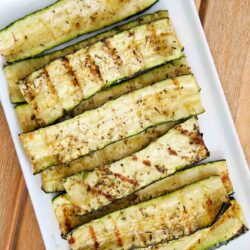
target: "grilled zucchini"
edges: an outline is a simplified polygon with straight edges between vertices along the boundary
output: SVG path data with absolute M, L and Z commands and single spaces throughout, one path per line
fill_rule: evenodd
M 182 121 L 176 121 L 163 124 L 157 126 L 146 130 L 139 134 L 131 137 L 127 139 L 119 141 L 109 145 L 106 147 L 91 154 L 74 161 L 67 164 L 60 165 L 47 169 L 41 173 L 42 181 L 42 189 L 46 192 L 59 192 L 65 190 L 63 184 L 66 178 L 84 171 L 92 170 L 100 166 L 110 164 L 115 161 L 119 160 L 136 152 L 144 148 L 145 147 L 157 138 L 164 134 L 171 128 Z
M 139 1 L 127 0 L 60 0 L 55 3 L 43 9 L 39 10 L 20 19 L 0 31 L 0 54 L 6 57 L 9 62 L 20 60 L 28 57 L 32 57 L 60 44 L 64 43 L 74 38 L 115 23 L 143 11 L 158 1 L 156 0 L 143 0 Z
M 168 11 L 158 11 L 158 12 L 151 14 L 144 15 L 130 22 L 112 29 L 96 35 L 85 40 L 83 40 L 75 44 L 69 46 L 60 50 L 55 51 L 48 54 L 42 55 L 24 60 L 14 63 L 6 65 L 4 68 L 5 76 L 7 80 L 9 87 L 10 98 L 12 103 L 21 103 L 26 102 L 18 87 L 17 82 L 25 78 L 32 73 L 37 70 L 54 60 L 72 53 L 76 52 L 76 51 L 91 45 L 106 38 L 110 37 L 124 30 L 129 29 L 138 25 L 147 23 L 152 21 L 157 20 L 164 18 L 168 18 Z
M 96 93 L 103 89 L 122 82 L 155 67 L 162 65 L 172 60 L 179 58 L 183 55 L 183 48 L 175 34 L 173 27 L 169 18 L 165 18 L 145 24 L 137 26 L 80 50 L 75 53 L 56 60 L 39 70 L 34 72 L 24 80 L 19 81 L 19 87 L 25 99 L 33 109 L 40 126 L 51 124 L 78 105 L 81 101 L 87 99 Z
M 68 163 L 78 158 L 100 149 L 114 142 L 130 137 L 139 133 L 150 127 L 160 124 L 181 119 L 198 114 L 204 111 L 201 104 L 198 85 L 192 75 L 186 75 L 173 79 L 162 81 L 122 96 L 94 110 L 88 111 L 72 119 L 32 132 L 21 134 L 20 137 L 29 158 L 33 164 L 35 174 L 49 167 L 63 163 Z
M 73 229 L 81 225 L 90 221 L 101 217 L 112 212 L 138 203 L 144 201 L 154 198 L 158 196 L 166 194 L 179 189 L 183 187 L 211 176 L 219 175 L 228 194 L 231 194 L 233 191 L 231 183 L 229 177 L 228 170 L 226 165 L 226 161 L 217 161 L 192 167 L 186 170 L 182 170 L 171 176 L 167 177 L 148 186 L 136 192 L 125 199 L 118 200 L 110 205 L 104 208 L 93 213 L 90 213 L 83 216 L 78 216 L 79 212 L 78 207 L 74 206 L 70 201 L 67 194 L 63 194 L 58 196 L 54 198 L 52 202 L 53 206 L 61 231 L 63 238 Z
M 134 154 L 112 164 L 98 168 L 91 172 L 77 175 L 67 178 L 64 184 L 65 189 L 72 203 L 80 208 L 80 214 L 84 214 L 101 208 L 110 204 L 116 200 L 123 198 L 148 185 L 156 181 L 173 174 L 177 171 L 202 160 L 208 156 L 208 152 L 202 139 L 196 118 L 192 118 L 176 126 L 170 130 L 164 135 L 144 149 Z
M 164 196 L 159 197 L 112 213 L 101 218 L 90 222 L 72 231 L 67 237 L 71 248 L 74 250 L 85 249 L 110 249 L 120 249 L 124 250 L 138 248 L 160 243 L 164 240 L 167 241 L 173 240 L 193 233 L 197 230 L 211 225 L 225 205 L 230 203 L 226 192 L 220 177 L 211 177 Z
M 211 250 L 226 244 L 230 241 L 248 231 L 243 216 L 242 211 L 238 203 L 233 199 L 231 207 L 227 209 L 217 221 L 210 227 L 200 230 L 193 234 L 189 236 L 184 237 L 174 241 L 171 241 L 167 243 L 145 248 L 141 248 L 141 250 L 191 250 L 189 249 L 196 250 Z
M 167 78 L 171 78 L 192 73 L 188 65 L 185 57 L 181 58 L 170 62 L 165 65 L 156 68 L 150 71 L 124 82 L 124 83 L 110 87 L 99 92 L 95 95 L 84 101 L 83 101 L 75 108 L 69 113 L 60 119 L 60 122 L 76 116 L 84 112 L 84 111 L 93 109 L 98 107 L 105 103 L 131 91 L 147 86 L 155 82 L 163 80 Z M 35 114 L 32 109 L 28 104 L 24 104 L 16 107 L 15 111 L 19 119 L 20 124 L 23 132 L 28 132 L 39 128 L 39 124 L 35 117 Z

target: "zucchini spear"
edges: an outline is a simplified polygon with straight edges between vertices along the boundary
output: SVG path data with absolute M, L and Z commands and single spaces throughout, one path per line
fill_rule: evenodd
M 84 112 L 98 107 L 111 100 L 135 90 L 142 88 L 151 84 L 168 78 L 172 78 L 183 75 L 190 74 L 191 71 L 188 65 L 185 57 L 175 60 L 164 65 L 156 68 L 150 71 L 122 83 L 103 90 L 95 94 L 95 95 L 84 101 L 83 101 L 70 112 L 61 118 L 60 121 L 63 121 L 76 116 Z M 40 127 L 40 126 L 31 107 L 27 104 L 24 104 L 16 106 L 15 110 L 19 120 L 20 125 L 23 131 L 24 132 L 28 132 L 36 129 Z
M 212 162 L 196 166 L 183 170 L 179 171 L 175 174 L 149 185 L 146 187 L 123 199 L 117 201 L 104 208 L 94 212 L 82 216 L 78 216 L 79 212 L 78 208 L 71 203 L 69 198 L 67 194 L 63 194 L 55 197 L 52 202 L 53 206 L 61 231 L 63 237 L 65 237 L 70 231 L 79 226 L 90 221 L 101 217 L 114 211 L 125 208 L 130 206 L 171 192 L 206 178 L 219 175 L 228 194 L 230 194 L 233 192 L 232 185 L 229 178 L 228 170 L 226 165 L 226 161 L 223 160 L 221 161 Z
M 100 209 L 118 200 L 126 197 L 154 182 L 171 175 L 177 171 L 183 169 L 188 166 L 196 163 L 204 159 L 208 156 L 208 152 L 200 134 L 197 120 L 192 118 L 176 126 L 145 148 L 131 156 L 122 159 L 109 165 L 98 168 L 91 172 L 77 175 L 67 178 L 64 186 L 71 202 L 79 208 L 79 215 Z
M 53 123 L 62 116 L 76 107 L 80 102 L 89 98 L 93 95 L 105 88 L 115 85 L 168 62 L 180 58 L 183 54 L 183 48 L 179 41 L 169 18 L 165 18 L 137 26 L 96 43 L 64 57 L 53 61 L 41 69 L 32 73 L 31 75 L 19 82 L 19 87 L 27 102 L 33 110 L 40 125 L 43 126 Z
M 174 79 L 162 81 L 122 96 L 105 104 L 97 109 L 88 111 L 72 119 L 32 132 L 21 134 L 20 137 L 29 158 L 33 164 L 35 174 L 55 165 L 63 163 L 68 163 L 76 159 L 103 148 L 117 141 L 125 139 L 140 133 L 149 128 L 164 123 L 178 120 L 202 113 L 204 110 L 201 104 L 198 85 L 192 75 L 188 75 L 178 77 Z
M 32 57 L 41 53 L 49 49 L 73 39 L 81 35 L 97 30 L 115 23 L 141 12 L 148 8 L 157 2 L 157 0 L 142 0 L 138 1 L 130 0 L 60 0 L 49 6 L 28 15 L 16 21 L 0 31 L 0 54 L 6 57 L 9 62 L 20 60 L 28 57 Z
M 191 250 L 189 249 L 196 250 L 211 250 L 219 247 L 226 244 L 230 241 L 240 236 L 245 233 L 248 229 L 245 224 L 245 223 L 240 205 L 233 199 L 231 207 L 228 208 L 211 227 L 199 230 L 195 233 L 189 236 L 184 237 L 177 240 L 145 248 L 139 248 L 142 250 Z
M 85 249 L 89 250 L 94 249 L 125 250 L 138 248 L 161 243 L 163 240 L 168 241 L 192 234 L 197 230 L 211 225 L 215 220 L 218 215 L 226 206 L 230 204 L 227 194 L 220 177 L 212 177 L 195 183 L 169 194 L 117 211 L 98 219 L 85 224 L 74 230 L 67 237 L 71 248 L 74 250 Z
M 5 76 L 7 80 L 9 87 L 10 98 L 12 103 L 21 103 L 26 102 L 18 87 L 17 82 L 25 78 L 31 74 L 35 71 L 41 68 L 52 61 L 59 58 L 75 52 L 81 49 L 89 46 L 104 39 L 112 36 L 122 31 L 129 29 L 138 25 L 143 24 L 164 18 L 168 18 L 168 11 L 163 10 L 152 14 L 147 14 L 140 17 L 132 21 L 107 31 L 105 31 L 87 39 L 74 44 L 62 49 L 46 54 L 27 59 L 10 64 L 6 65 L 4 68 Z
M 132 154 L 142 149 L 148 145 L 153 141 L 164 134 L 170 129 L 182 121 L 176 121 L 159 125 L 155 127 L 146 130 L 139 134 L 123 140 L 113 143 L 102 149 L 96 151 L 92 154 L 86 156 L 74 161 L 67 164 L 58 165 L 51 168 L 47 169 L 41 173 L 42 181 L 42 189 L 46 192 L 59 192 L 65 190 L 63 184 L 66 178 L 80 173 L 84 171 L 89 171 L 101 166 L 113 163 L 114 162 Z

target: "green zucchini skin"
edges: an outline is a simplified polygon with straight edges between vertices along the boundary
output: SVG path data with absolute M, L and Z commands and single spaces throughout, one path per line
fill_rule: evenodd
M 171 176 L 167 177 L 148 186 L 123 199 L 117 201 L 104 208 L 93 213 L 87 214 L 79 217 L 79 208 L 73 205 L 70 201 L 67 194 L 63 194 L 56 197 L 52 200 L 54 211 L 57 218 L 62 235 L 64 238 L 72 230 L 77 227 L 92 220 L 102 217 L 108 214 L 117 210 L 122 209 L 159 196 L 169 193 L 206 178 L 219 175 L 228 194 L 231 194 L 233 191 L 232 185 L 230 181 L 225 159 L 220 161 L 212 162 L 191 167 L 187 169 L 179 171 L 175 174 Z
M 84 171 L 89 171 L 101 166 L 113 163 L 114 162 L 132 154 L 142 149 L 148 145 L 153 141 L 164 134 L 170 129 L 176 125 L 182 122 L 182 120 L 178 121 L 162 124 L 152 128 L 148 129 L 137 135 L 131 137 L 127 139 L 119 141 L 108 146 L 89 155 L 83 157 L 68 164 L 60 165 L 47 169 L 41 173 L 42 181 L 42 188 L 46 193 L 55 192 L 60 192 L 65 191 L 63 184 L 66 178 L 80 173 Z
M 24 79 L 35 71 L 43 67 L 50 62 L 59 58 L 73 53 L 81 49 L 89 46 L 95 43 L 112 36 L 122 31 L 129 29 L 138 25 L 143 24 L 164 18 L 168 18 L 168 11 L 162 10 L 151 14 L 147 14 L 140 17 L 132 21 L 120 26 L 118 26 L 112 29 L 98 34 L 85 40 L 83 40 L 75 44 L 69 46 L 60 50 L 55 51 L 48 54 L 38 56 L 17 62 L 9 64 L 4 67 L 4 71 L 9 87 L 10 98 L 12 103 L 21 103 L 26 102 L 17 84 L 18 81 Z
M 223 208 L 225 204 L 230 204 L 228 196 L 219 176 L 206 179 L 190 185 L 167 195 L 163 196 L 114 212 L 99 219 L 90 222 L 79 227 L 68 234 L 68 239 L 70 246 L 73 250 L 86 249 L 101 249 L 121 249 L 125 250 L 138 248 L 161 243 L 163 240 L 168 241 L 192 234 L 199 229 L 209 226 L 213 223 L 217 216 Z
M 119 199 L 124 198 L 156 181 L 169 176 L 180 170 L 185 168 L 190 165 L 194 164 L 206 158 L 209 154 L 199 130 L 198 122 L 194 117 L 171 129 L 164 135 L 139 152 L 108 165 L 97 168 L 91 172 L 77 175 L 67 178 L 64 184 L 65 189 L 72 203 L 81 209 L 79 215 L 86 214 L 106 206 Z
M 248 231 L 247 226 L 246 228 L 245 222 L 242 211 L 239 204 L 234 200 L 233 200 L 231 205 L 220 217 L 213 225 L 207 228 L 199 230 L 193 234 L 189 236 L 184 237 L 177 240 L 145 248 L 142 248 L 142 250 L 191 250 L 189 249 L 196 250 L 210 250 L 215 249 L 221 246 L 226 244 L 230 241 L 238 237 Z
M 120 83 L 137 76 L 144 72 L 183 56 L 183 47 L 177 37 L 172 24 L 169 18 L 164 18 L 152 22 L 137 26 L 117 34 L 111 37 L 59 59 L 53 61 L 47 65 L 19 82 L 19 87 L 25 99 L 34 111 L 40 126 L 45 126 L 53 123 L 62 116 L 76 107 L 80 102 L 89 98 L 103 89 Z
M 62 117 L 59 121 L 64 121 L 68 119 L 72 118 L 88 110 L 94 109 L 100 106 L 109 101 L 117 98 L 132 91 L 142 88 L 151 84 L 168 78 L 172 78 L 183 75 L 190 74 L 191 72 L 190 68 L 188 65 L 185 57 L 175 60 L 136 77 L 122 83 L 103 90 L 97 93 L 93 96 L 77 105 L 71 112 Z M 28 104 L 23 104 L 15 109 L 17 115 L 19 119 L 19 122 L 23 132 L 29 132 L 34 130 L 40 127 L 38 122 L 32 109 Z
M 178 77 L 174 79 L 165 80 L 127 94 L 107 103 L 96 109 L 88 111 L 76 117 L 58 124 L 54 125 L 31 132 L 21 134 L 20 138 L 23 144 L 27 154 L 33 165 L 35 174 L 52 166 L 70 162 L 83 156 L 105 147 L 110 144 L 130 137 L 140 133 L 148 128 L 164 123 L 178 120 L 202 113 L 204 110 L 201 103 L 198 86 L 193 75 L 187 75 Z
M 139 2 L 131 0 L 100 0 L 60 0 L 55 3 L 45 8 L 28 15 L 23 18 L 18 20 L 7 27 L 0 31 L 0 54 L 6 57 L 7 61 L 11 62 L 35 56 L 49 49 L 73 39 L 79 36 L 102 28 L 118 22 L 129 17 L 139 13 L 147 9 L 157 2 L 157 0 L 143 0 Z

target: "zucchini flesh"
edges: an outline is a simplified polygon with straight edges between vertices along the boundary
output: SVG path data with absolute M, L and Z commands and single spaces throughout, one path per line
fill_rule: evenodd
M 114 211 L 136 204 L 140 202 L 145 201 L 158 196 L 166 194 L 206 178 L 219 175 L 228 194 L 231 194 L 233 191 L 231 183 L 229 177 L 228 170 L 226 165 L 226 161 L 223 160 L 200 165 L 192 167 L 188 169 L 182 170 L 171 176 L 167 177 L 148 186 L 123 199 L 119 200 L 104 208 L 93 213 L 87 214 L 83 216 L 79 216 L 79 208 L 73 205 L 70 201 L 67 194 L 63 194 L 58 196 L 54 198 L 52 202 L 55 214 L 57 218 L 62 235 L 64 237 L 72 230 L 77 227 L 92 220 L 99 218 Z
M 113 86 L 107 89 L 105 89 L 97 93 L 93 96 L 88 99 L 83 101 L 72 110 L 72 111 L 61 118 L 60 121 L 63 121 L 76 116 L 84 112 L 84 111 L 93 109 L 98 107 L 102 105 L 108 101 L 112 100 L 131 91 L 142 88 L 156 82 L 163 80 L 167 78 L 172 78 L 183 75 L 190 74 L 191 71 L 188 65 L 185 57 L 175 60 L 171 62 L 131 79 L 121 84 Z M 17 107 L 15 111 L 19 119 L 20 125 L 23 131 L 23 132 L 27 132 L 32 131 L 40 127 L 32 108 L 28 104 L 24 104 Z
M 127 18 L 140 12 L 148 8 L 158 1 L 156 0 L 144 0 L 140 1 L 126 0 L 127 1 L 119 0 L 61 0 L 45 8 L 28 15 L 18 20 L 4 29 L 0 31 L 0 54 L 6 57 L 9 62 L 20 60 L 28 57 L 32 57 L 60 44 L 64 43 L 79 36 L 105 27 Z
M 39 125 L 36 118 L 34 113 L 30 106 L 27 104 L 20 104 L 15 107 L 15 112 L 17 116 L 19 123 L 23 132 L 27 132 L 32 131 L 38 128 L 39 126 Z
M 126 197 L 131 194 L 156 181 L 173 174 L 177 171 L 202 160 L 208 156 L 208 152 L 200 134 L 197 120 L 192 118 L 176 126 L 170 130 L 164 135 L 144 149 L 132 155 L 114 163 L 96 169 L 91 172 L 77 175 L 67 178 L 64 184 L 65 189 L 72 203 L 80 208 L 80 214 L 84 214 L 101 208 L 110 204 L 116 200 Z
M 183 48 L 175 34 L 173 27 L 169 18 L 164 18 L 129 29 L 74 53 L 65 57 L 55 60 L 43 68 L 33 73 L 24 80 L 19 81 L 19 87 L 25 99 L 34 111 L 40 125 L 43 126 L 51 124 L 78 105 L 81 101 L 87 99 L 96 93 L 103 89 L 119 83 L 153 68 L 164 64 L 172 60 L 179 58 L 183 55 Z
M 94 110 L 88 111 L 72 119 L 32 132 L 21 134 L 20 137 L 29 158 L 33 164 L 35 174 L 49 167 L 63 163 L 68 163 L 78 158 L 100 149 L 114 142 L 130 137 L 139 133 L 150 127 L 167 122 L 179 120 L 191 116 L 199 114 L 205 110 L 202 107 L 199 92 L 199 88 L 192 74 L 173 79 L 165 80 L 135 91 L 109 102 Z
M 136 152 L 144 148 L 145 147 L 157 138 L 164 134 L 171 128 L 182 121 L 176 121 L 163 124 L 157 126 L 146 130 L 139 134 L 131 137 L 127 139 L 119 141 L 109 145 L 106 147 L 91 154 L 74 161 L 67 164 L 60 165 L 47 169 L 41 173 L 42 181 L 42 189 L 46 192 L 59 192 L 65 190 L 63 184 L 66 178 L 73 175 L 80 173 L 84 171 L 89 171 L 94 169 L 100 166 L 110 164 L 115 161 L 119 160 Z
M 144 15 L 130 22 L 107 31 L 98 34 L 94 36 L 67 47 L 60 50 L 55 51 L 48 54 L 42 55 L 13 63 L 8 65 L 4 68 L 5 76 L 7 80 L 9 87 L 10 98 L 12 103 L 19 103 L 26 102 L 17 84 L 18 81 L 24 79 L 35 71 L 41 68 L 52 61 L 59 58 L 75 52 L 83 48 L 91 45 L 106 38 L 110 37 L 124 30 L 129 29 L 138 25 L 147 23 L 156 20 L 168 17 L 168 12 L 163 10 L 155 13 L 151 14 Z
M 219 177 L 211 177 L 164 196 L 159 197 L 112 213 L 101 218 L 87 223 L 72 231 L 67 237 L 71 248 L 74 250 L 83 249 L 110 249 L 122 249 L 124 250 L 138 248 L 160 243 L 164 240 L 168 241 L 192 234 L 197 230 L 208 226 L 212 224 L 223 207 L 230 202 L 224 187 Z
M 214 249 L 228 243 L 231 240 L 239 236 L 244 233 L 249 229 L 245 226 L 245 222 L 243 216 L 242 211 L 238 203 L 234 199 L 231 206 L 224 213 L 212 226 L 198 231 L 190 236 L 186 236 L 175 241 L 171 241 L 167 243 L 141 249 L 146 250 L 191 250 L 189 249 L 196 250 L 203 250 Z

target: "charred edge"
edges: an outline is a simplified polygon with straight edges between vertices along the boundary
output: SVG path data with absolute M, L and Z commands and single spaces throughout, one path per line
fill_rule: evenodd
M 195 132 L 191 132 L 187 130 L 183 129 L 182 125 L 181 124 L 176 126 L 176 130 L 182 135 L 186 136 L 190 138 L 190 144 L 193 144 L 200 145 L 207 149 L 205 143 L 203 139 L 203 135 L 200 131 L 198 127 L 194 127 Z
M 220 219 L 221 217 L 226 211 L 230 206 L 231 208 L 231 203 L 229 202 L 223 202 L 223 203 L 220 210 L 216 216 L 214 220 L 211 224 L 210 226 L 212 225 Z
M 213 250 L 218 248 L 224 245 L 226 245 L 232 241 L 236 239 L 242 235 L 249 231 L 249 230 L 245 225 L 241 225 L 243 226 L 229 239 L 225 241 L 219 243 L 213 246 L 208 248 L 207 250 Z

